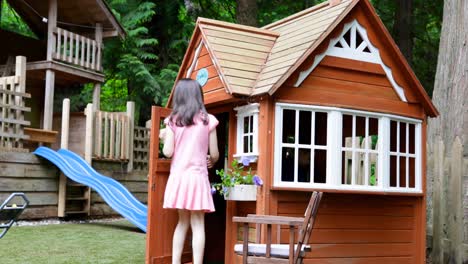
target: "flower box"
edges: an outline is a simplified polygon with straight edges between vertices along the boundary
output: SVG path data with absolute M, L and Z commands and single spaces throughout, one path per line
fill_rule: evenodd
M 257 185 L 236 185 L 232 187 L 226 187 L 226 191 L 224 195 L 225 200 L 242 201 L 256 201 L 257 195 Z

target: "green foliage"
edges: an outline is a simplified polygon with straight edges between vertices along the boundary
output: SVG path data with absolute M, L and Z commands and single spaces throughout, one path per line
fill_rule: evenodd
M 37 37 L 32 31 L 29 27 L 24 21 L 8 3 L 6 0 L 0 0 L 1 4 L 0 17 L 0 28 L 17 33 L 21 35 L 37 39 Z
M 111 105 L 107 106 L 105 99 L 102 105 L 102 109 L 118 107 L 119 108 L 125 105 L 127 98 L 136 102 L 138 108 L 142 108 L 142 106 L 158 103 L 162 100 L 161 87 L 154 77 L 154 63 L 159 58 L 154 52 L 154 48 L 158 43 L 157 39 L 150 36 L 147 25 L 155 13 L 155 9 L 156 5 L 152 2 L 139 0 L 112 0 L 108 2 L 128 34 L 125 39 L 114 39 L 106 43 L 103 63 L 107 80 L 103 88 L 104 94 L 108 93 L 111 104 L 120 103 L 121 105 L 117 106 Z M 116 100 L 114 95 L 121 95 L 125 97 L 120 100 Z
M 228 189 L 226 188 L 232 187 L 236 185 L 254 185 L 254 176 L 251 172 L 251 168 L 250 167 L 246 173 L 244 170 L 244 166 L 236 159 L 234 159 L 231 164 L 231 168 L 228 168 L 225 172 L 223 169 L 219 170 L 216 170 L 216 174 L 220 176 L 222 182 L 213 184 L 212 187 L 216 189 L 216 191 L 223 195 L 227 193 Z

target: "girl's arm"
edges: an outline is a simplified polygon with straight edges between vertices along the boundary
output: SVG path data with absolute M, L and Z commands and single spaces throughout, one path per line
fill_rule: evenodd
M 163 153 L 166 157 L 171 158 L 173 154 L 174 150 L 174 135 L 173 131 L 169 128 L 167 128 L 160 132 L 161 136 L 160 136 L 163 141 L 164 146 L 163 147 Z
M 212 167 L 217 161 L 219 158 L 219 153 L 218 146 L 216 129 L 214 129 L 210 132 L 209 137 L 209 154 L 210 152 L 208 163 L 208 167 Z

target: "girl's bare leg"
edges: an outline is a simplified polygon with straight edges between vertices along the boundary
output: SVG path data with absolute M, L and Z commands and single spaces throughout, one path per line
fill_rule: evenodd
M 191 219 L 192 236 L 193 236 L 192 240 L 193 260 L 193 264 L 203 264 L 203 259 L 205 243 L 205 236 L 204 211 L 191 211 Z
M 190 221 L 190 212 L 186 210 L 178 210 L 179 218 L 178 223 L 175 230 L 173 238 L 172 260 L 172 264 L 180 264 L 181 262 L 182 253 L 184 245 L 186 234 L 189 227 Z

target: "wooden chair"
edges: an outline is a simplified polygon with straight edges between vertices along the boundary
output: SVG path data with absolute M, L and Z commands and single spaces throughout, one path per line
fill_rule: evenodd
M 246 217 L 233 217 L 233 222 L 239 223 L 243 223 L 243 244 L 237 244 L 234 249 L 236 254 L 243 254 L 243 263 L 282 263 L 297 264 L 301 263 L 306 251 L 310 252 L 311 248 L 307 244 L 309 240 L 316 216 L 320 201 L 322 197 L 323 193 L 319 192 L 313 192 L 305 213 L 305 218 L 295 217 L 261 215 L 249 215 Z M 257 243 L 260 235 L 259 231 L 262 224 L 266 225 L 267 229 L 266 238 L 266 244 L 249 243 L 249 224 L 257 224 Z M 278 225 L 277 241 L 280 243 L 280 226 L 283 225 L 289 226 L 289 244 L 277 244 L 272 244 L 272 225 Z M 299 236 L 297 244 L 294 242 L 296 229 L 298 228 Z

